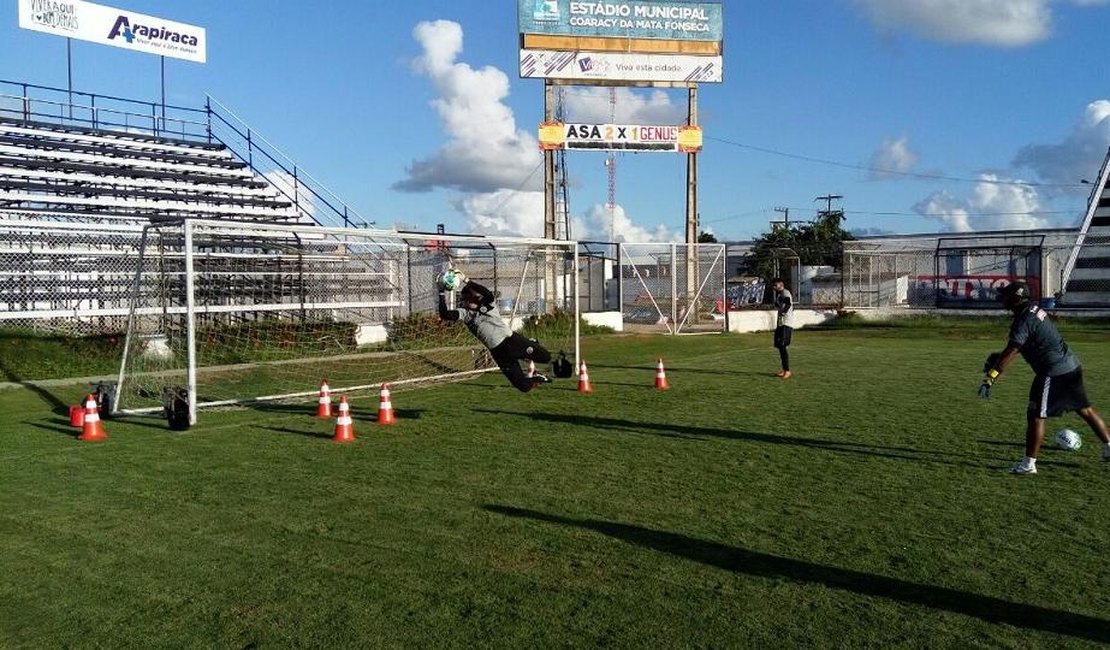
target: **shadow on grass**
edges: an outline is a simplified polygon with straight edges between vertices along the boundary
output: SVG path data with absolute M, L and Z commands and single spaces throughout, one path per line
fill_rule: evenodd
M 1090 616 L 1002 599 L 949 588 L 923 584 L 855 570 L 839 568 L 777 556 L 679 534 L 632 525 L 599 520 L 578 519 L 508 506 L 486 504 L 482 509 L 493 513 L 589 530 L 633 544 L 736 573 L 763 578 L 779 578 L 823 585 L 827 587 L 973 617 L 990 623 L 1059 634 L 1096 642 L 1110 642 L 1110 621 Z
M 734 377 L 739 376 L 774 376 L 774 372 L 763 372 L 746 369 L 720 370 L 665 364 L 665 370 L 670 378 L 672 374 L 708 374 Z M 593 363 L 588 362 L 588 367 L 591 371 L 595 368 L 635 371 L 642 371 L 646 373 L 652 373 L 650 377 L 654 378 L 654 373 L 657 369 L 656 366 L 624 365 Z M 769 358 L 774 358 L 767 364 L 770 368 L 778 362 L 777 354 L 774 349 L 769 347 L 771 351 Z
M 503 415 L 525 417 L 535 420 L 580 426 L 595 429 L 602 429 L 693 440 L 711 437 L 793 446 L 874 457 L 934 463 L 979 469 L 990 466 L 980 462 L 968 461 L 968 455 L 929 450 L 817 439 L 776 434 L 694 426 L 681 424 L 642 422 L 622 419 L 566 414 L 531 412 L 517 412 L 488 409 L 474 409 L 475 411 Z
M 52 421 L 49 423 L 23 422 L 28 426 L 56 433 L 61 433 L 69 437 L 74 438 L 80 435 L 81 429 L 68 426 L 68 420 L 63 424 L 57 424 L 58 421 Z
M 286 427 L 265 427 L 266 430 L 278 433 L 296 435 L 318 439 L 329 439 L 333 437 L 332 433 L 313 431 L 309 431 L 293 429 Z
M 38 396 L 51 407 L 51 412 L 55 414 L 63 414 L 68 416 L 69 405 L 59 398 L 53 393 L 45 388 L 34 383 L 26 381 L 11 369 L 9 365 L 0 360 L 0 371 L 6 380 L 19 385 Z

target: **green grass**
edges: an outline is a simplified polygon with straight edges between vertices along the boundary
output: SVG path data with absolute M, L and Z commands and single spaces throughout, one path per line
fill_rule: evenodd
M 375 425 L 376 397 L 355 400 L 356 444 L 331 444 L 331 423 L 312 419 L 312 403 L 206 413 L 189 433 L 173 434 L 158 420 L 109 421 L 107 442 L 87 445 L 73 439 L 60 410 L 83 389 L 9 389 L 0 397 L 0 647 L 651 647 L 1087 647 L 1110 642 L 1110 570 L 1106 569 L 1110 465 L 1098 462 L 1095 440 L 1074 416 L 1052 423 L 1081 430 L 1086 445 L 1079 453 L 1045 451 L 1036 477 L 1010 477 L 1004 470 L 1022 455 L 1023 412 L 1030 374 L 1023 366 L 1002 379 L 989 403 L 975 398 L 983 356 L 1003 343 L 1004 330 L 996 325 L 933 331 L 917 327 L 795 333 L 795 380 L 779 382 L 769 336 L 601 337 L 583 341 L 596 392 L 582 396 L 565 380 L 521 396 L 498 375 L 436 388 L 394 392 L 398 425 Z M 1096 401 L 1110 388 L 1110 351 L 1098 331 L 1064 329 L 1085 364 L 1088 387 Z M 651 389 L 656 356 L 665 356 L 672 391 Z

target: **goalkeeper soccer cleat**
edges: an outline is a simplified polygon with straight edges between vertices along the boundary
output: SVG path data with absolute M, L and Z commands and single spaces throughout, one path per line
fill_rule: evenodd
M 1037 472 L 1035 462 L 1031 462 L 1027 459 L 1023 459 L 1012 467 L 1010 471 L 1011 474 L 1019 475 L 1028 474 L 1036 474 Z

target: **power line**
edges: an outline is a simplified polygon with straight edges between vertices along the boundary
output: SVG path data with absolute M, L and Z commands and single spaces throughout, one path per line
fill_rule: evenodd
M 513 191 L 505 195 L 501 202 L 490 211 L 491 214 L 498 212 L 501 208 L 505 206 L 510 199 L 517 193 L 521 191 L 525 185 L 529 182 L 544 165 L 544 162 L 541 158 L 541 161 L 521 182 Z
M 969 212 L 964 214 L 970 218 L 1005 216 L 1042 216 L 1068 214 L 1076 214 L 1075 210 L 1039 210 L 1035 211 L 987 212 Z M 845 216 L 896 217 L 928 218 L 936 215 L 931 215 L 914 212 L 854 210 L 845 210 Z M 735 214 L 703 221 L 707 224 L 717 223 L 762 215 L 769 216 L 770 209 L 763 209 Z M 776 213 L 782 210 L 808 210 L 813 208 L 780 207 L 773 208 Z
M 1046 187 L 1077 188 L 1082 187 L 1082 183 L 1043 183 L 1022 181 L 961 177 L 887 169 L 848 163 L 781 151 L 742 143 L 726 139 L 707 136 L 703 136 L 705 140 L 709 140 L 748 150 L 813 163 L 879 174 L 884 174 L 920 179 L 970 183 L 984 183 L 998 185 L 1036 187 Z

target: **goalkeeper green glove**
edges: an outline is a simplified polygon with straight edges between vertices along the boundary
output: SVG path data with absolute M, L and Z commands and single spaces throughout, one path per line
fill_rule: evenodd
M 989 399 L 991 394 L 991 389 L 995 380 L 997 379 L 1000 374 L 996 369 L 991 368 L 991 369 L 987 371 L 978 392 L 979 396 L 984 399 Z

